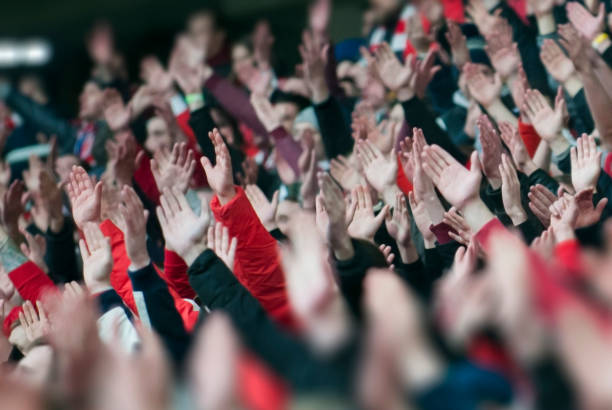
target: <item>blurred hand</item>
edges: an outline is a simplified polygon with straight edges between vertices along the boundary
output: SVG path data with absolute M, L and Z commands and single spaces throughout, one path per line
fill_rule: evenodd
M 530 157 L 522 139 L 520 136 L 518 129 L 511 124 L 506 122 L 499 123 L 499 127 L 501 134 L 501 138 L 510 151 L 510 152 L 518 170 L 527 175 L 529 175 L 534 172 L 537 168 L 535 164 Z
M 522 207 L 521 198 L 521 188 L 516 171 L 513 166 L 510 160 L 506 154 L 502 154 L 501 163 L 499 166 L 499 171 L 501 175 L 502 183 L 502 198 L 505 211 L 512 221 L 514 226 L 517 226 L 527 220 L 527 215 Z
M 587 189 L 594 191 L 596 188 L 598 179 L 601 172 L 601 164 L 602 152 L 598 151 L 594 136 L 583 134 L 577 141 L 576 146 L 571 148 L 570 154 L 571 164 L 571 177 L 574 188 L 577 192 Z
M 359 186 L 352 191 L 352 201 L 357 204 L 353 218 L 347 229 L 350 237 L 362 239 L 373 242 L 375 234 L 380 227 L 386 216 L 389 211 L 389 205 L 385 205 L 378 215 L 374 215 L 372 200 L 366 188 Z
M 276 214 L 279 202 L 279 190 L 275 191 L 271 201 L 269 201 L 261 190 L 257 185 L 246 185 L 245 192 L 248 199 L 256 213 L 260 221 L 267 231 L 269 232 L 277 228 L 276 221 Z
M 564 53 L 555 41 L 551 39 L 545 39 L 542 45 L 540 55 L 541 60 L 549 73 L 555 80 L 561 84 L 563 84 L 576 74 L 576 69 L 573 63 Z
M 216 158 L 216 164 L 213 166 L 209 159 L 204 156 L 200 160 L 206 174 L 209 185 L 217 195 L 222 205 L 230 201 L 236 193 L 234 185 L 230 155 L 228 150 L 217 128 L 209 133 L 209 137 L 214 145 Z
M 48 336 L 51 330 L 51 323 L 50 323 L 45 310 L 40 300 L 36 302 L 36 310 L 30 301 L 26 301 L 22 306 L 23 312 L 18 313 L 21 326 L 23 326 L 28 343 L 29 346 L 32 347 L 40 343 L 45 343 Z
M 554 111 L 542 94 L 537 90 L 528 90 L 525 99 L 525 113 L 540 136 L 547 141 L 551 141 L 557 138 L 561 132 L 564 124 L 565 99 L 557 100 Z
M 540 184 L 530 187 L 530 191 L 528 194 L 529 201 L 529 206 L 534 215 L 537 217 L 544 227 L 548 227 L 550 224 L 550 207 L 557 199 L 556 195 L 549 191 L 547 188 Z
M 446 38 L 451 48 L 453 63 L 461 70 L 465 64 L 471 61 L 466 38 L 461 29 L 458 23 L 447 19 L 447 24 L 448 30 L 446 34 Z
M 501 184 L 501 176 L 499 170 L 499 164 L 501 163 L 502 147 L 501 140 L 498 133 L 494 128 L 488 116 L 483 114 L 479 119 L 477 123 L 480 131 L 480 139 L 482 147 L 482 154 L 481 161 L 484 173 L 492 187 L 495 189 L 499 188 Z
M 209 226 L 207 236 L 208 241 L 207 245 L 226 265 L 230 271 L 234 272 L 234 263 L 237 244 L 237 237 L 229 238 L 228 228 L 219 223 L 215 223 L 214 225 Z
M 605 29 L 604 20 L 606 16 L 605 6 L 603 2 L 600 4 L 597 16 L 593 16 L 584 6 L 576 2 L 568 2 L 566 6 L 567 16 L 572 25 L 591 43 L 596 38 L 598 34 L 602 33 Z
M 498 72 L 491 77 L 489 77 L 482 72 L 481 68 L 474 64 L 469 63 L 465 65 L 464 70 L 466 77 L 467 85 L 470 93 L 482 106 L 486 108 L 490 106 L 500 98 L 502 86 L 502 82 Z
M 87 222 L 100 223 L 101 217 L 102 181 L 94 184 L 94 180 L 88 176 L 86 172 L 82 167 L 74 166 L 70 175 L 66 188 L 72 207 L 72 213 L 75 223 L 81 230 Z
M 383 194 L 387 190 L 396 185 L 398 167 L 395 149 L 392 149 L 390 156 L 386 158 L 373 144 L 367 141 L 360 141 L 357 145 L 357 154 L 362 166 L 366 179 L 370 184 L 379 194 Z
M 86 222 L 81 229 L 85 239 L 79 240 L 79 245 L 83 262 L 83 275 L 85 284 L 91 293 L 94 294 L 110 288 L 110 274 L 113 267 L 113 258 L 111 252 L 110 239 L 104 236 L 96 223 L 90 222 Z
M 188 148 L 186 142 L 174 144 L 173 148 L 171 153 L 167 148 L 162 148 L 154 153 L 154 157 L 151 161 L 151 169 L 159 191 L 161 192 L 166 188 L 176 187 L 183 193 L 187 193 L 196 164 L 193 155 L 193 151 Z
M 451 227 L 453 231 L 449 231 L 449 237 L 461 244 L 467 247 L 472 241 L 473 233 L 471 229 L 461 214 L 460 215 L 455 207 L 451 207 L 448 212 L 444 214 L 443 222 Z
M 30 261 L 34 263 L 46 273 L 49 274 L 49 269 L 44 259 L 47 246 L 45 237 L 39 234 L 33 235 L 23 228 L 21 232 L 24 237 L 26 242 L 19 245 L 22 252 Z
M 120 209 L 125 225 L 124 237 L 125 241 L 126 251 L 131 263 L 129 270 L 135 271 L 143 268 L 149 265 L 150 261 L 146 243 L 146 226 L 149 212 L 144 209 L 143 205 L 135 191 L 130 187 L 124 186 L 121 192 L 122 203 Z
M 157 214 L 166 242 L 166 248 L 179 254 L 183 259 L 187 265 L 191 265 L 202 252 L 207 249 L 206 242 L 206 232 L 210 222 L 210 217 L 207 211 L 208 207 L 205 200 L 202 201 L 202 208 L 200 216 L 196 216 L 190 207 L 183 193 L 176 188 L 164 190 L 160 198 L 161 206 L 157 207 Z
M 130 106 L 126 106 L 121 96 L 117 90 L 112 88 L 104 90 L 104 100 L 103 104 L 104 108 L 104 117 L 107 124 L 112 131 L 119 131 L 125 129 L 130 123 L 132 115 Z

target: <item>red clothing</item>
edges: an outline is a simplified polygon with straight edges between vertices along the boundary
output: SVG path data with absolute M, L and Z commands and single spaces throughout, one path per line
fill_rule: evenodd
M 519 121 L 519 133 L 524 143 L 528 153 L 532 159 L 539 145 L 541 139 L 534 127 L 530 124 L 526 124 Z
M 237 246 L 234 269 L 235 276 L 246 289 L 260 302 L 262 306 L 275 320 L 283 325 L 293 329 L 297 327 L 297 323 L 291 311 L 286 291 L 284 275 L 281 266 L 277 242 L 262 225 L 241 187 L 235 187 L 237 193 L 230 202 L 222 206 L 217 196 L 212 199 L 210 206 L 216 220 L 228 228 L 230 237 L 237 237 Z
M 109 220 L 105 220 L 100 224 L 100 228 L 105 236 L 110 238 L 113 261 L 113 268 L 110 275 L 110 281 L 111 285 L 119 295 L 127 306 L 134 312 L 138 312 L 134 299 L 132 285 L 128 273 L 128 269 L 131 263 L 127 255 L 124 240 L 123 232 L 118 228 Z M 199 314 L 191 303 L 181 298 L 181 297 L 169 283 L 168 290 L 174 300 L 175 307 L 183 320 L 184 325 L 187 331 L 192 331 L 198 319 Z M 165 276 L 159 275 L 166 281 Z
M 183 298 L 194 299 L 197 295 L 189 283 L 187 271 L 188 271 L 188 267 L 182 258 L 174 252 L 166 249 L 164 259 L 164 269 L 163 276 L 167 283 L 171 287 Z
M 396 181 L 399 188 L 406 196 L 413 190 L 413 186 L 404 171 L 399 155 L 398 155 L 397 159 L 398 165 L 397 179 Z

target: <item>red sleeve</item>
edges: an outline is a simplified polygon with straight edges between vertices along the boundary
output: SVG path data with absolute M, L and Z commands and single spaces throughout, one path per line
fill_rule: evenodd
M 27 300 L 31 302 L 35 305 L 37 300 L 40 300 L 44 292 L 57 289 L 55 285 L 47 275 L 35 263 L 28 261 L 23 264 L 12 271 L 7 275 L 15 287 L 15 288 L 23 300 Z
M 136 183 L 142 191 L 147 197 L 150 200 L 156 204 L 159 204 L 159 199 L 160 193 L 157 186 L 151 170 L 150 159 L 149 155 L 145 155 L 139 166 L 134 173 L 134 179 Z
M 444 12 L 445 18 L 454 21 L 458 23 L 463 23 L 465 19 L 465 15 L 464 11 L 463 2 L 462 0 L 441 0 L 444 8 Z
M 413 187 L 410 180 L 409 180 L 405 174 L 403 167 L 400 160 L 399 156 L 399 154 L 397 158 L 398 164 L 397 181 L 396 181 L 399 188 L 402 192 L 406 195 L 413 190 Z
M 174 252 L 166 249 L 164 259 L 164 277 L 168 284 L 183 298 L 193 299 L 197 296 L 195 291 L 190 286 L 187 273 L 188 267 L 182 258 Z
M 190 111 L 187 109 L 175 117 L 177 123 L 185 135 L 188 137 L 190 146 L 197 146 L 197 142 L 195 134 L 189 124 L 190 115 Z
M 612 152 L 610 153 L 608 153 L 605 159 L 604 168 L 603 168 L 606 173 L 610 176 L 612 177 Z
M 216 195 L 212 200 L 210 205 L 216 220 L 228 228 L 231 237 L 236 237 L 238 242 L 235 259 L 234 274 L 241 283 L 261 304 L 264 309 L 278 322 L 295 330 L 297 323 L 291 312 L 285 285 L 284 275 L 281 266 L 277 242 L 262 225 L 241 187 L 236 187 L 236 194 L 232 200 L 222 207 Z
M 502 231 L 506 231 L 506 229 L 501 222 L 497 218 L 493 218 L 493 219 L 483 226 L 474 236 L 474 238 L 482 248 L 486 252 L 490 247 L 491 239 L 498 233 Z
M 244 352 L 240 356 L 237 364 L 238 394 L 246 408 L 257 410 L 282 410 L 288 408 L 290 394 L 288 386 L 275 374 L 270 370 L 256 357 L 248 353 Z
M 526 124 L 519 121 L 519 133 L 524 143 L 528 153 L 532 159 L 538 147 L 541 140 L 534 127 L 530 124 Z
M 138 311 L 135 304 L 131 282 L 128 273 L 128 269 L 131 263 L 127 255 L 124 241 L 123 232 L 109 220 L 106 220 L 101 223 L 100 227 L 104 235 L 110 238 L 113 261 L 113 268 L 110 275 L 110 283 L 127 307 L 137 314 Z M 175 306 L 183 321 L 185 327 L 189 332 L 193 329 L 197 321 L 198 314 L 191 302 L 182 299 L 174 289 L 169 285 L 169 291 L 174 300 Z
M 578 279 L 583 276 L 583 270 L 581 264 L 580 246 L 576 239 L 570 239 L 557 244 L 555 248 L 555 253 L 557 260 L 562 266 L 565 269 L 560 269 L 563 273 L 567 273 L 570 275 L 570 279 Z

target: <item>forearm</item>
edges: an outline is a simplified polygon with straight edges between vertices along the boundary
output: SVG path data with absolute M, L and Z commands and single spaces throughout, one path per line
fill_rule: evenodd
M 514 126 L 518 126 L 518 119 L 512 113 L 503 103 L 500 99 L 496 99 L 493 103 L 486 107 L 484 107 L 491 117 L 493 117 L 497 123 L 506 122 L 510 123 Z
M 596 127 L 599 132 L 603 142 L 612 147 L 612 117 L 609 113 L 609 110 L 612 105 L 608 95 L 604 92 L 601 84 L 592 72 L 590 73 L 581 73 L 582 81 L 584 85 L 585 96 L 593 117 Z

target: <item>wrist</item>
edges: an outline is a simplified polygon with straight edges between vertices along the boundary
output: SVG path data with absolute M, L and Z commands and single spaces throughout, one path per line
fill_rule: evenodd
M 565 224 L 555 224 L 553 228 L 554 233 L 557 244 L 558 243 L 568 240 L 574 239 L 575 237 L 574 231 L 569 225 Z
M 527 220 L 527 215 L 525 211 L 519 206 L 516 207 L 516 208 L 508 210 L 507 213 L 511 220 L 514 226 L 518 226 Z
M 312 101 L 314 105 L 320 104 L 324 102 L 328 99 L 330 94 L 327 85 L 324 80 L 317 80 L 313 82 L 315 83 L 312 89 Z
M 535 172 L 538 168 L 532 160 L 528 160 L 520 167 L 520 171 L 522 172 L 527 176 L 529 176 Z
M 404 264 L 410 264 L 416 262 L 419 258 L 418 252 L 410 240 L 407 244 L 401 244 L 397 243 L 399 252 L 401 259 Z
M 223 193 L 218 191 L 217 196 L 221 205 L 224 205 L 228 203 L 234 198 L 236 194 L 236 190 L 234 186 L 232 184 L 231 188 L 224 189 Z
M 142 269 L 146 267 L 150 264 L 150 258 L 146 249 L 144 250 L 140 250 L 135 253 L 129 252 L 128 255 L 130 259 L 131 263 L 129 267 L 129 271 L 136 271 Z
M 554 33 L 556 30 L 556 24 L 554 16 L 551 10 L 550 12 L 536 16 L 537 23 L 538 29 L 540 35 L 548 35 Z
M 187 266 L 191 266 L 196 259 L 205 251 L 207 250 L 206 244 L 202 242 L 192 244 L 189 248 L 185 250 L 180 253 L 181 258 L 184 260 Z
M 62 231 L 64 224 L 65 221 L 63 215 L 62 215 L 55 217 L 51 217 L 49 224 L 49 228 L 52 233 L 56 234 Z
M 436 246 L 436 240 L 435 235 L 428 230 L 429 231 L 424 234 L 422 233 L 423 236 L 424 246 L 425 249 L 434 249 Z
M 563 85 L 565 89 L 572 99 L 583 87 L 583 85 L 579 77 L 575 72 L 574 74 L 573 74 L 569 77 L 567 81 L 565 81 Z
M 407 86 L 407 87 L 400 88 L 396 93 L 397 100 L 400 102 L 405 102 L 411 99 L 415 96 L 415 92 L 414 91 L 411 87 Z
M 395 204 L 395 200 L 397 195 L 400 191 L 397 185 L 394 182 L 394 184 L 386 186 L 383 190 L 382 195 L 383 200 L 385 204 L 392 206 Z
M 487 106 L 484 106 L 485 109 L 489 114 L 492 117 L 499 123 L 505 121 L 510 123 L 515 126 L 518 126 L 518 119 L 509 110 L 503 103 L 500 98 L 496 98 L 492 103 Z
M 501 177 L 497 176 L 490 176 L 492 177 L 487 177 L 489 184 L 493 190 L 498 190 L 501 188 L 502 184 L 502 182 Z
M 332 235 L 330 239 L 330 245 L 334 253 L 335 258 L 339 261 L 343 261 L 351 259 L 354 255 L 354 250 L 351 239 L 347 232 L 346 233 L 346 228 L 339 228 L 337 229 L 332 226 L 331 225 L 330 229 L 337 234 L 339 233 L 338 238 L 336 235 Z
M 553 153 L 553 155 L 558 156 L 562 154 L 569 148 L 570 148 L 570 144 L 569 143 L 561 133 L 558 133 L 557 136 L 552 139 L 549 143 L 549 145 Z
M 102 293 L 108 290 L 113 289 L 109 282 L 101 282 L 95 281 L 97 282 L 90 283 L 86 283 L 86 286 L 89 291 L 90 294 L 94 295 Z
M 495 217 L 479 196 L 477 196 L 466 203 L 462 208 L 463 215 L 466 222 L 471 229 L 473 233 L 477 233 L 482 227 L 495 218 Z

